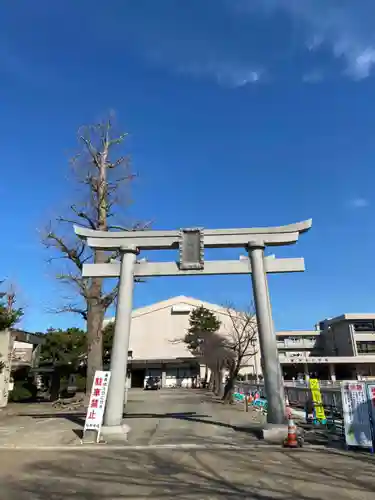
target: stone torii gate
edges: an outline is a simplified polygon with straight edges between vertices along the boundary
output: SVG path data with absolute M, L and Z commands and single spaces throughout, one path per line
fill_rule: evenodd
M 114 336 L 110 367 L 111 375 L 103 430 L 112 434 L 123 433 L 122 425 L 128 357 L 128 353 L 132 311 L 134 278 L 139 277 L 166 276 L 251 274 L 265 386 L 268 402 L 268 423 L 273 424 L 283 424 L 285 420 L 285 406 L 282 380 L 268 289 L 267 273 L 301 272 L 305 270 L 304 258 L 285 258 L 265 257 L 264 252 L 266 246 L 281 246 L 296 243 L 300 234 L 310 229 L 312 224 L 312 219 L 298 223 L 276 227 L 233 229 L 218 229 L 208 230 L 199 228 L 163 231 L 161 230 L 108 232 L 95 230 L 74 226 L 75 233 L 81 238 L 86 240 L 90 248 L 120 252 L 121 260 L 100 264 L 84 264 L 82 275 L 86 277 L 119 277 L 119 286 Z M 246 248 L 249 258 L 244 260 L 204 261 L 204 248 Z M 143 250 L 170 250 L 179 248 L 179 262 L 149 262 L 137 259 L 137 255 Z

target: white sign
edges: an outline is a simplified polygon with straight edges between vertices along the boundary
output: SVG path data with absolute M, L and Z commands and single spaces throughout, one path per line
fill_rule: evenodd
M 311 364 L 328 363 L 328 358 L 316 357 L 311 357 L 293 356 L 293 355 L 289 357 L 289 359 L 286 357 L 282 357 L 280 358 L 281 362 L 283 362 L 287 361 L 293 364 Z
M 369 403 L 369 409 L 372 420 L 373 430 L 375 436 L 375 383 L 371 382 L 372 383 L 367 382 L 367 386 Z
M 361 381 L 344 381 L 341 385 L 342 402 L 345 432 L 345 438 L 347 446 L 354 446 L 366 448 L 373 448 L 373 443 L 366 386 L 366 383 Z
M 103 421 L 105 407 L 110 377 L 110 371 L 96 371 L 94 379 L 88 408 L 85 422 L 84 431 L 89 430 L 93 430 L 97 431 L 97 441 L 99 442 L 101 426 Z

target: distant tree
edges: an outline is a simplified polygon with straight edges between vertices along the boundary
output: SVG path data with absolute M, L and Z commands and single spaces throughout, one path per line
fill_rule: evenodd
M 208 373 L 208 366 L 210 357 L 214 354 L 212 351 L 209 357 L 209 350 L 213 351 L 214 345 L 217 347 L 217 343 L 216 335 L 220 328 L 221 323 L 214 313 L 203 306 L 199 306 L 192 311 L 189 318 L 189 328 L 184 338 L 184 342 L 187 344 L 188 348 L 193 355 L 201 359 L 202 362 L 206 365 L 205 376 L 205 383 L 207 383 Z
M 111 321 L 104 327 L 103 332 L 103 364 L 108 365 L 110 362 L 113 342 L 115 325 L 114 321 Z
M 41 350 L 40 361 L 49 362 L 56 365 L 69 365 L 75 370 L 86 366 L 87 362 L 87 337 L 86 332 L 78 328 L 73 327 L 65 330 L 49 328 L 45 334 L 40 334 L 44 340 Z M 109 364 L 112 349 L 114 330 L 114 323 L 110 322 L 103 330 L 103 364 Z
M 75 236 L 73 232 L 73 224 L 100 231 L 145 229 L 149 225 L 138 222 L 132 223 L 119 221 L 119 212 L 116 207 L 126 208 L 131 202 L 128 189 L 135 176 L 131 170 L 128 156 L 116 153 L 116 149 L 122 145 L 127 135 L 126 133 L 115 135 L 112 120 L 108 119 L 97 124 L 83 127 L 78 131 L 79 153 L 72 160 L 75 170 L 75 176 L 81 191 L 76 202 L 69 205 L 68 212 L 59 216 L 46 230 L 43 241 L 46 247 L 54 251 L 51 259 L 62 258 L 66 265 L 57 276 L 59 282 L 73 286 L 75 293 L 73 298 L 67 298 L 66 304 L 55 312 L 68 312 L 79 314 L 87 323 L 87 379 L 86 394 L 90 393 L 95 371 L 102 369 L 102 354 L 103 348 L 102 325 L 105 312 L 113 303 L 117 295 L 117 285 L 107 290 L 103 285 L 103 278 L 82 278 L 82 269 L 85 262 L 102 263 L 109 262 L 116 254 L 87 247 L 86 243 Z
M 76 370 L 81 363 L 84 362 L 87 354 L 87 337 L 85 332 L 78 328 L 69 328 L 65 330 L 49 328 L 45 334 L 43 334 L 44 342 L 41 348 L 40 361 L 49 362 L 55 365 L 67 365 L 71 366 L 72 370 Z
M 23 316 L 24 312 L 22 308 L 16 307 L 16 294 L 14 288 L 11 286 L 8 291 L 4 292 L 0 292 L 0 332 L 4 330 L 12 327 L 16 325 Z M 5 282 L 4 281 L 0 281 L 0 285 Z
M 230 319 L 230 325 L 223 338 L 223 347 L 226 353 L 225 362 L 228 372 L 227 380 L 225 385 L 223 398 L 225 402 L 231 402 L 235 382 L 239 374 L 240 369 L 248 364 L 250 358 L 257 354 L 258 336 L 256 317 L 252 307 L 247 311 L 238 311 L 231 305 L 226 306 L 226 313 Z

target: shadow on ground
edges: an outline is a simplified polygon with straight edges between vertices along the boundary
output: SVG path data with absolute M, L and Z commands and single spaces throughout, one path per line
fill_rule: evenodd
M 2 481 L 1 499 L 36 500 L 56 499 L 77 500 L 142 499 L 146 498 L 163 499 L 232 499 L 331 500 L 334 494 L 335 500 L 373 499 L 375 491 L 374 465 L 375 461 L 372 457 L 356 457 L 337 453 L 296 451 L 291 452 L 283 451 L 268 453 L 257 451 L 250 453 L 223 451 L 212 453 L 205 451 L 154 451 L 145 452 L 133 451 L 99 451 L 92 453 L 66 453 L 36 461 L 17 471 L 13 479 L 9 477 Z
M 183 412 L 149 413 L 133 412 L 135 413 L 126 412 L 124 416 L 125 421 L 129 420 L 129 425 L 136 431 L 135 422 L 145 419 L 155 420 L 155 426 L 160 420 L 169 419 L 179 421 L 191 422 L 192 424 L 197 423 L 205 425 L 224 428 L 238 432 L 252 435 L 253 437 L 260 438 L 261 434 L 260 429 L 260 424 L 253 424 L 250 422 L 245 425 L 230 424 L 225 422 L 213 420 L 213 416 L 194 412 Z M 47 412 L 45 413 L 22 413 L 22 416 L 30 417 L 38 420 L 54 418 L 55 419 L 65 419 L 70 421 L 79 427 L 72 431 L 81 439 L 86 415 L 84 412 Z

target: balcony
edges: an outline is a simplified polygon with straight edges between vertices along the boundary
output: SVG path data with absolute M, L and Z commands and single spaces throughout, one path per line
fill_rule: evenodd
M 354 335 L 354 340 L 357 342 L 375 342 L 375 333 L 373 332 L 359 333 L 355 332 Z

